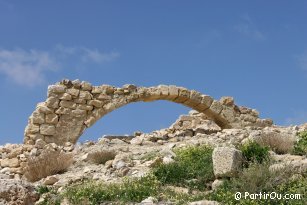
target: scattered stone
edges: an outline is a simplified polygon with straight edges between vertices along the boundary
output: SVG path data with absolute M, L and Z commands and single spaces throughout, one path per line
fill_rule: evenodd
M 241 166 L 243 162 L 243 157 L 241 151 L 238 150 L 234 148 L 224 147 L 218 147 L 214 149 L 212 157 L 214 173 L 216 177 L 232 177 L 236 175 L 237 175 L 241 168 Z
M 43 184 L 46 185 L 52 185 L 59 181 L 58 177 L 54 176 L 48 176 L 48 177 L 44 179 Z

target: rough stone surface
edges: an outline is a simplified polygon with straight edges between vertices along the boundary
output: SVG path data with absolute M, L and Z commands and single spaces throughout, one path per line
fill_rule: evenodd
M 30 184 L 20 180 L 8 179 L 1 179 L 0 182 L 0 204 L 13 205 L 32 205 L 37 201 L 39 197 L 37 193 L 35 191 L 34 186 Z
M 241 151 L 234 149 L 236 148 L 222 147 L 218 147 L 214 149 L 212 157 L 213 161 L 213 163 L 214 173 L 216 177 L 232 177 L 236 175 L 239 171 L 241 167 L 243 160 L 242 154 Z

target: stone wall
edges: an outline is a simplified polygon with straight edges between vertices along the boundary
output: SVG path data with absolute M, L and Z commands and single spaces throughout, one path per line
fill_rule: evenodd
M 248 108 L 235 106 L 233 98 L 229 97 L 223 97 L 218 101 L 207 95 L 202 94 L 194 90 L 189 90 L 183 87 L 160 85 L 156 87 L 138 87 L 134 85 L 125 85 L 121 88 L 117 88 L 109 85 L 93 86 L 88 82 L 76 80 L 72 81 L 68 80 L 64 80 L 48 87 L 48 93 L 46 101 L 38 104 L 35 110 L 30 117 L 28 124 L 25 130 L 24 143 L 34 145 L 37 140 L 42 140 L 47 143 L 55 143 L 59 145 L 63 145 L 67 142 L 76 143 L 84 130 L 92 126 L 98 120 L 108 113 L 120 107 L 130 103 L 139 101 L 148 102 L 158 100 L 166 100 L 182 104 L 203 114 L 209 119 L 213 120 L 222 128 L 239 128 L 247 126 L 258 126 L 262 127 L 272 125 L 272 120 L 267 120 L 259 119 L 257 111 Z

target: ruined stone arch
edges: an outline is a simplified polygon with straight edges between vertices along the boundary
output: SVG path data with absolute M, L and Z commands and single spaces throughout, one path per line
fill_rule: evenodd
M 121 88 L 117 88 L 109 85 L 93 86 L 87 82 L 76 80 L 72 81 L 68 80 L 64 80 L 48 87 L 48 93 L 46 101 L 38 104 L 35 110 L 30 117 L 25 131 L 24 144 L 35 144 L 36 140 L 41 139 L 48 143 L 55 143 L 59 145 L 63 145 L 67 142 L 76 143 L 84 130 L 90 127 L 97 121 L 105 115 L 118 108 L 133 102 L 143 101 L 148 102 L 158 100 L 166 100 L 184 105 L 204 114 L 214 121 L 222 128 L 230 128 L 242 126 L 242 114 L 231 98 L 218 101 L 207 95 L 202 94 L 194 90 L 189 90 L 183 87 L 160 85 L 156 87 L 138 87 L 134 85 L 125 85 Z M 256 113 L 255 122 L 261 122 Z

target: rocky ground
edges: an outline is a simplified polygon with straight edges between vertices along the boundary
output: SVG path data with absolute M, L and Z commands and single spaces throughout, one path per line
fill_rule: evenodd
M 196 146 L 206 144 L 216 147 L 215 153 L 219 152 L 218 148 L 226 148 L 223 153 L 230 152 L 231 156 L 226 164 L 234 158 L 233 151 L 237 146 L 245 143 L 250 140 L 256 141 L 257 143 L 267 145 L 271 147 L 270 153 L 275 163 L 271 168 L 277 168 L 286 165 L 290 165 L 307 172 L 307 161 L 306 156 L 290 155 L 290 151 L 297 140 L 297 134 L 302 131 L 307 130 L 307 124 L 296 126 L 283 127 L 274 125 L 266 127 L 250 126 L 239 129 L 223 129 L 202 114 L 192 110 L 188 115 L 183 115 L 172 125 L 168 128 L 148 133 L 135 132 L 134 136 L 108 136 L 101 138 L 96 142 L 91 142 L 79 143 L 75 145 L 68 143 L 60 147 L 54 144 L 47 144 L 43 141 L 38 140 L 35 145 L 7 144 L 0 147 L 0 204 L 23 204 L 27 205 L 38 203 L 43 200 L 44 196 L 37 193 L 35 187 L 42 186 L 50 186 L 61 192 L 65 186 L 73 183 L 80 182 L 86 179 L 102 180 L 108 183 L 119 182 L 125 177 L 138 177 L 146 175 L 152 167 L 162 163 L 172 163 L 175 155 L 172 149 L 183 147 L 190 145 Z M 73 157 L 73 163 L 65 172 L 47 176 L 35 182 L 29 182 L 26 177 L 27 175 L 27 163 L 29 158 L 39 157 L 44 149 L 50 149 L 53 153 L 57 150 L 62 153 L 71 154 Z M 217 178 L 221 174 L 225 176 L 237 168 L 215 162 L 214 167 Z M 216 202 L 203 201 L 195 204 L 216 204 Z M 150 199 L 144 199 L 143 204 L 153 204 Z M 222 159 L 228 158 L 223 155 Z M 102 163 L 98 160 L 104 160 Z

